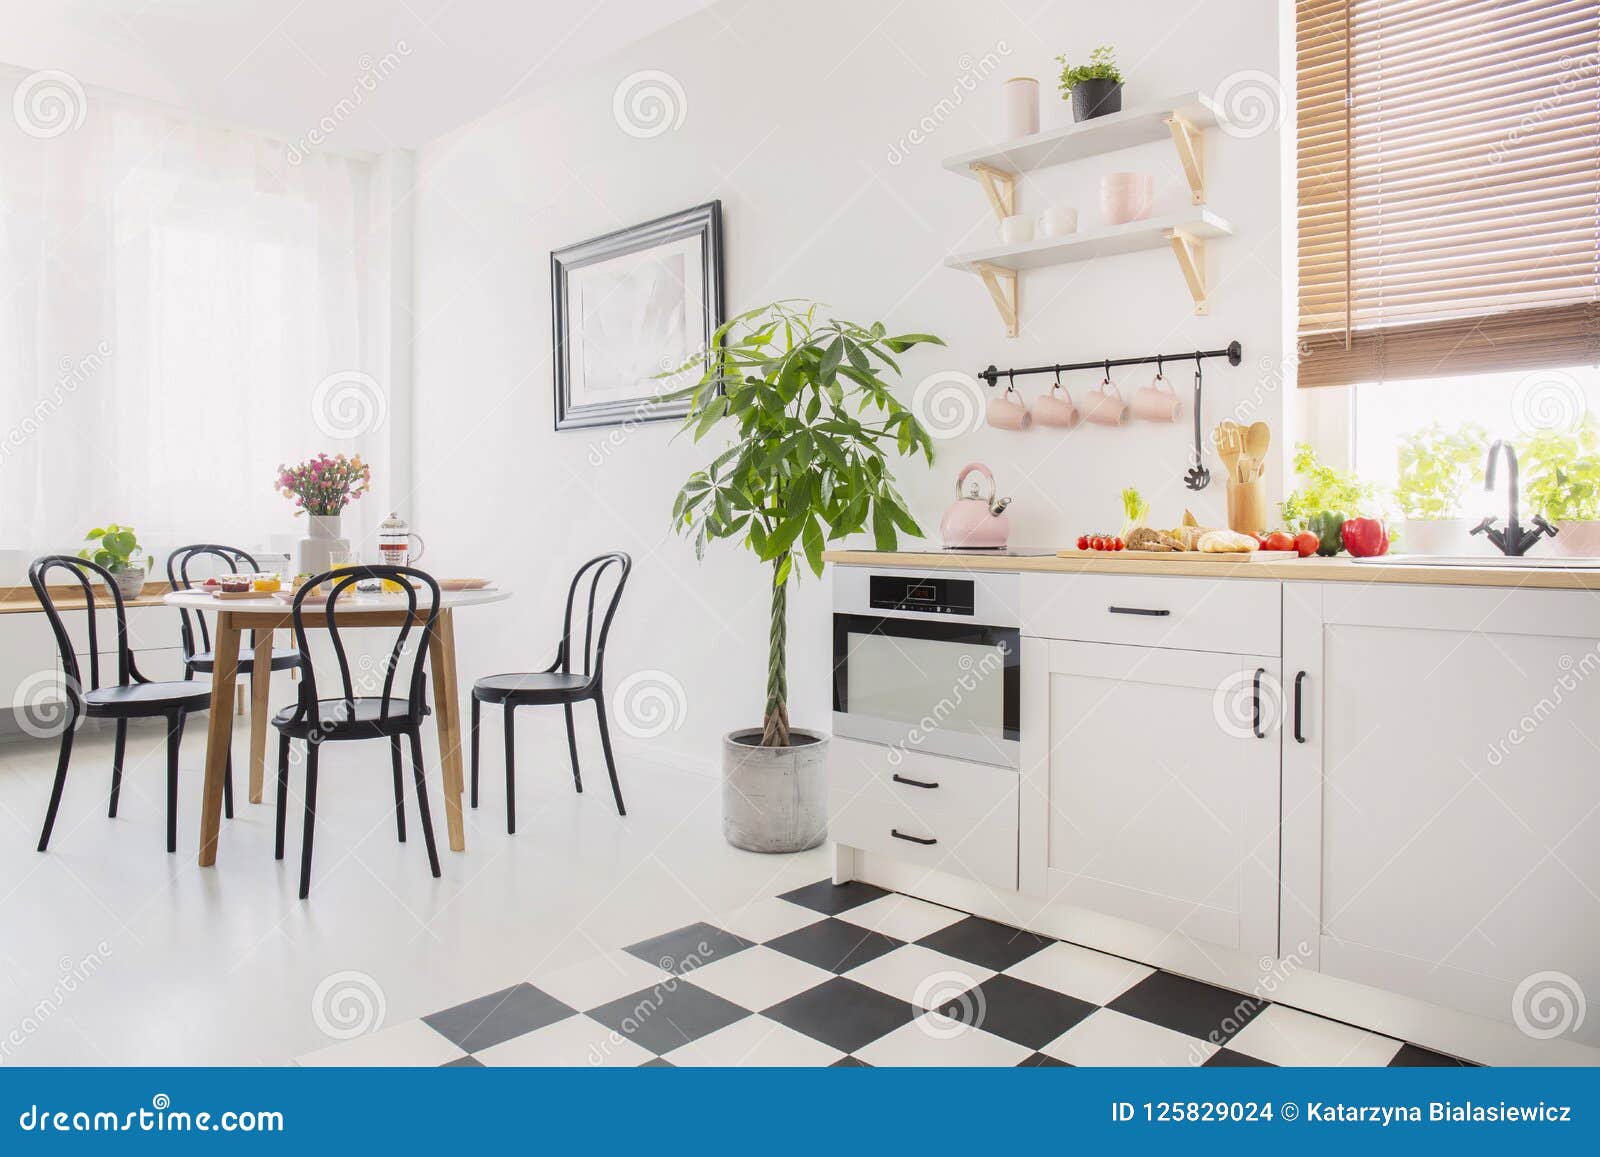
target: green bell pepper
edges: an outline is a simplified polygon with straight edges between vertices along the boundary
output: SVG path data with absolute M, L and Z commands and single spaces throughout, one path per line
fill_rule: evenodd
M 1343 548 L 1342 529 L 1347 517 L 1341 512 L 1323 511 L 1311 515 L 1306 521 L 1306 529 L 1318 537 L 1319 543 L 1317 554 L 1324 557 L 1336 556 Z

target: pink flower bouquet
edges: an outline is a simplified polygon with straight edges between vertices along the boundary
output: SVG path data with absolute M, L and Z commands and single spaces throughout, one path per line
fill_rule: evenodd
M 334 456 L 324 453 L 292 466 L 280 465 L 276 483 L 284 497 L 295 499 L 296 514 L 303 512 L 319 516 L 339 515 L 344 507 L 367 492 L 371 486 L 371 470 L 359 454 L 348 457 L 342 453 Z

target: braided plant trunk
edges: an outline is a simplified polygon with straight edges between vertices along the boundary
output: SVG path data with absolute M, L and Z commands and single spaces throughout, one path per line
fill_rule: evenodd
M 780 577 L 789 556 L 785 554 L 774 560 L 769 631 L 769 660 L 767 676 L 767 690 L 761 747 L 790 747 L 790 732 L 787 708 L 786 645 L 786 600 L 787 584 Z

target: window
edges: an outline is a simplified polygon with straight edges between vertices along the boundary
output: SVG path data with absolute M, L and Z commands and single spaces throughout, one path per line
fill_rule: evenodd
M 158 556 L 183 541 L 223 541 L 253 549 L 298 536 L 291 509 L 271 485 L 278 463 L 323 451 L 361 452 L 385 483 L 389 429 L 345 422 L 345 414 L 318 412 L 318 384 L 334 375 L 366 375 L 380 383 L 388 339 L 376 161 L 330 154 L 306 155 L 291 165 L 284 144 L 247 132 L 204 125 L 142 102 L 90 95 L 81 125 L 52 137 L 31 137 L 10 117 L 0 123 L 0 544 L 24 555 L 75 549 L 93 520 L 132 524 L 149 552 Z M 381 415 L 387 398 L 366 399 Z
M 1600 360 L 1600 199 L 1600 0 L 1299 0 L 1297 7 L 1298 228 L 1300 385 L 1309 388 L 1590 364 Z

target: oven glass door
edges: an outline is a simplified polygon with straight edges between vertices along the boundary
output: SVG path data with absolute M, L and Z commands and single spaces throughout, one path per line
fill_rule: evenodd
M 958 622 L 834 614 L 834 731 L 843 736 L 1006 766 L 1019 766 L 1020 631 Z

